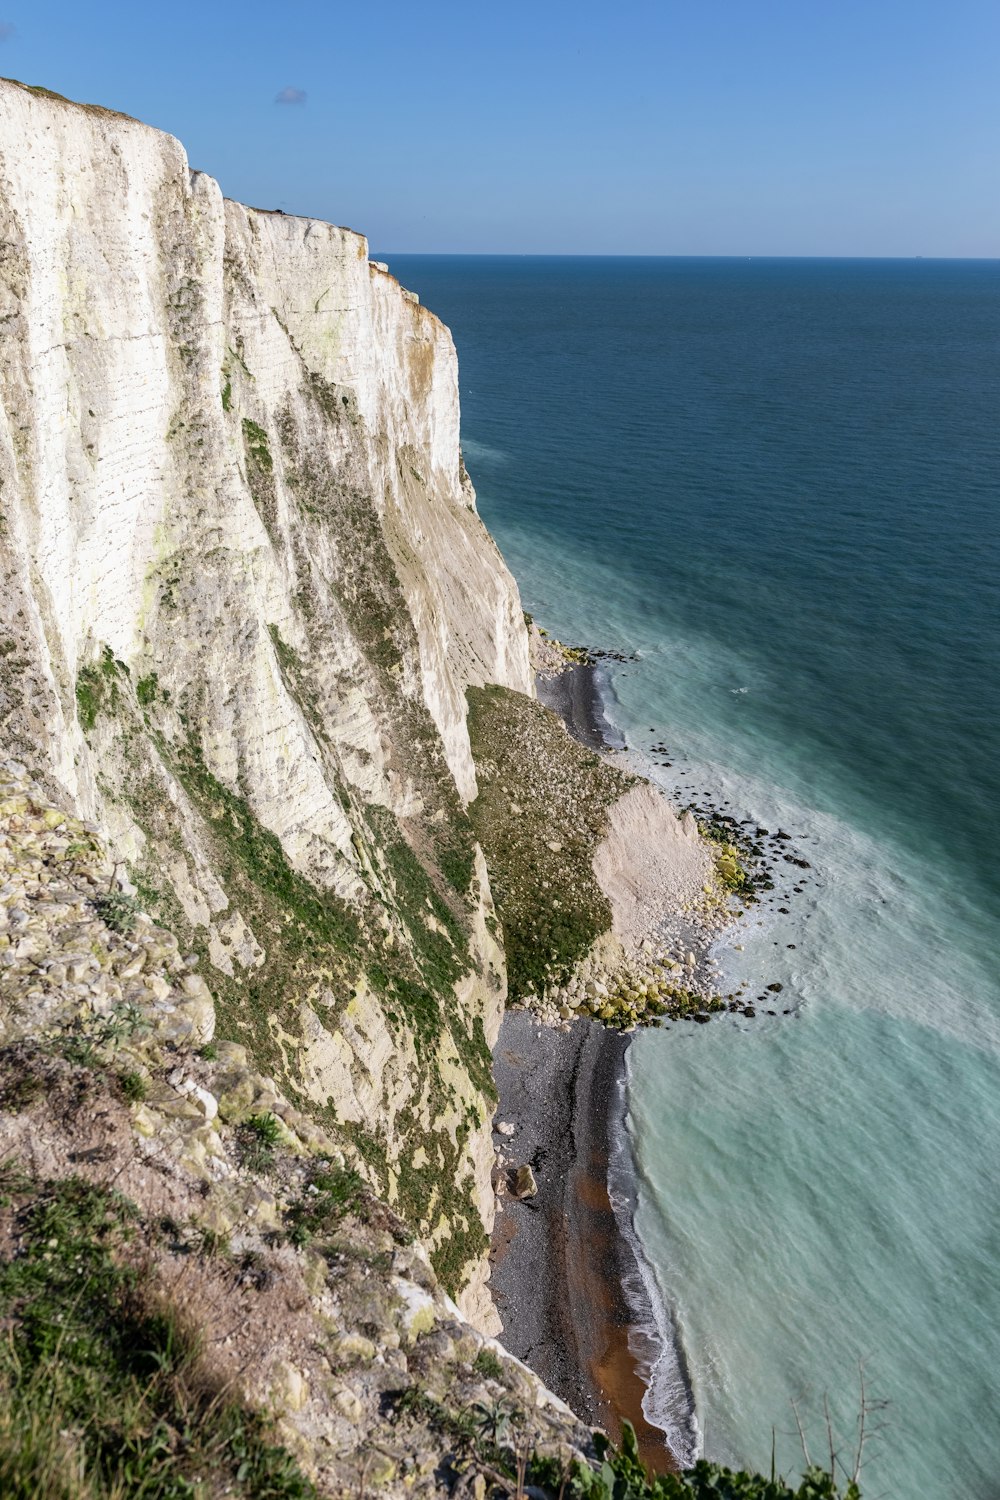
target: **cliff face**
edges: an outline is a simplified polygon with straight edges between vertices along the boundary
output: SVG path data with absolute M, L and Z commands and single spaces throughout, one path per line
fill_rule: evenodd
M 527 641 L 516 587 L 479 518 L 460 454 L 456 358 L 448 330 L 369 258 L 365 238 L 342 228 L 226 203 L 213 179 L 191 170 L 179 142 L 138 122 L 0 82 L 0 738 L 62 805 L 106 831 L 126 887 L 197 956 L 219 1036 L 241 1044 L 284 1092 L 336 1134 L 370 1181 L 418 1227 L 447 1286 L 486 1324 L 480 1258 L 492 1216 L 489 1060 L 505 984 L 486 870 L 464 809 L 478 791 L 466 724 L 465 689 L 491 682 L 531 694 Z M 114 984 L 108 1003 L 125 1002 L 142 975 Z

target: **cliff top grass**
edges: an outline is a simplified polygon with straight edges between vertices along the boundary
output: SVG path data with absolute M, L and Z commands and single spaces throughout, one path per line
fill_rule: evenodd
M 607 810 L 636 780 L 572 739 L 556 714 L 523 695 L 498 686 L 469 690 L 469 730 L 480 792 L 469 813 L 487 860 L 494 898 L 504 933 L 510 996 L 516 1000 L 564 981 L 597 938 L 610 930 L 613 913 L 592 872 L 593 854 L 608 829 Z
M 7 83 L 26 92 L 53 102 L 82 110 L 89 114 L 120 120 L 130 124 L 140 125 L 144 129 L 150 130 L 156 128 L 147 125 L 143 122 L 122 112 L 101 105 L 72 100 L 42 85 L 32 85 L 13 78 L 0 77 L 0 83 Z

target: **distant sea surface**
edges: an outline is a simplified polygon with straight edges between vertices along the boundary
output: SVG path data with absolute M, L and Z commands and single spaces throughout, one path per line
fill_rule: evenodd
M 459 349 L 465 454 L 483 513 L 519 581 L 526 607 L 561 638 L 638 654 L 611 676 L 609 711 L 656 778 L 683 803 L 708 796 L 740 817 L 788 833 L 810 869 L 783 865 L 776 896 L 717 949 L 727 985 L 766 995 L 780 1014 L 639 1034 L 630 1053 L 629 1118 L 641 1176 L 638 1229 L 678 1342 L 654 1371 L 647 1406 L 683 1451 L 767 1469 L 774 1428 L 779 1467 L 798 1473 L 802 1460 L 790 1402 L 797 1400 L 814 1457 L 825 1458 L 824 1395 L 846 1457 L 854 1436 L 861 1360 L 871 1396 L 888 1402 L 864 1466 L 865 1495 L 911 1500 L 994 1500 L 1000 1493 L 1000 943 L 1000 262 L 388 257 L 391 269 L 451 326 Z

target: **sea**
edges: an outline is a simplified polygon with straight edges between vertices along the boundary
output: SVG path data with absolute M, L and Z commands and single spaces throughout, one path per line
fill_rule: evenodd
M 1000 261 L 643 258 L 387 257 L 392 271 L 451 326 L 459 352 L 464 454 L 484 515 L 519 583 L 525 607 L 561 639 L 621 653 L 604 671 L 606 710 L 642 766 L 682 805 L 708 803 L 772 837 L 776 889 L 715 945 L 723 989 L 755 1001 L 757 1013 L 638 1033 L 629 1052 L 628 1123 L 639 1181 L 636 1223 L 657 1305 L 646 1407 L 686 1463 L 700 1454 L 730 1464 L 799 1474 L 805 1458 L 853 1471 L 863 1410 L 862 1493 L 902 1500 L 995 1500 L 1000 1490 L 1000 278 Z

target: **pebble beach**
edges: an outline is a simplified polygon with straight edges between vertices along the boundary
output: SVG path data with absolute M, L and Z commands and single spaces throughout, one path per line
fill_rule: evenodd
M 499 1096 L 495 1127 L 497 1214 L 491 1257 L 491 1289 L 503 1325 L 502 1342 L 583 1417 L 618 1438 L 624 1420 L 635 1428 L 643 1458 L 654 1472 L 677 1468 L 665 1435 L 644 1414 L 649 1329 L 657 1324 L 630 1219 L 635 1205 L 632 1158 L 625 1125 L 625 1074 L 630 1036 L 588 1017 L 576 1018 L 544 1005 L 539 1016 L 533 1008 L 508 1010 L 494 1053 L 494 1074 Z M 574 662 L 562 670 L 538 675 L 539 701 L 560 714 L 573 737 L 589 747 L 611 753 L 624 749 L 603 715 L 596 665 Z M 693 956 L 685 981 L 705 995 L 705 1017 L 712 996 L 706 949 L 720 922 L 652 903 L 647 914 L 651 937 L 632 932 L 636 950 L 663 951 L 665 944 Z M 521 1197 L 515 1184 L 527 1165 L 535 1192 Z

